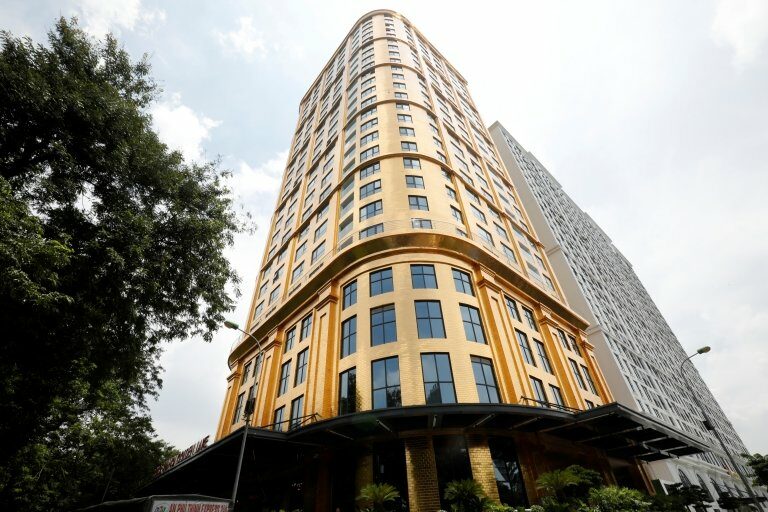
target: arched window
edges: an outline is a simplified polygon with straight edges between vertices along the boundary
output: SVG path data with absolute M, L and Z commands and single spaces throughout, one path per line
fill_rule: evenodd
M 699 484 L 699 485 L 703 491 L 707 494 L 708 498 L 712 501 L 714 501 L 709 489 L 701 476 L 702 475 L 696 474 Z
M 689 479 L 682 469 L 678 469 L 679 476 L 680 480 L 684 487 L 690 487 L 691 483 Z
M 721 497 L 723 492 L 722 488 L 720 486 L 716 481 L 714 478 L 710 477 L 710 481 L 713 487 L 717 493 L 719 497 Z

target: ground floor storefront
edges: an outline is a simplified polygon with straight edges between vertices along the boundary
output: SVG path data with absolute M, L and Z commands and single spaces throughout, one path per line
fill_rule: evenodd
M 540 497 L 535 482 L 541 473 L 577 464 L 600 472 L 605 482 L 653 492 L 642 462 L 698 452 L 704 448 L 693 439 L 615 404 L 579 413 L 537 407 L 475 404 L 471 405 L 413 407 L 353 414 L 328 420 L 317 420 L 287 432 L 253 428 L 232 434 L 163 474 L 143 491 L 148 494 L 172 493 L 196 493 L 224 497 L 231 495 L 242 438 L 247 436 L 235 510 L 244 511 L 294 510 L 343 512 L 356 510 L 356 499 L 362 487 L 370 483 L 387 483 L 396 487 L 402 498 L 402 510 L 429 512 L 449 508 L 443 499 L 445 486 L 451 481 L 474 478 L 492 500 L 514 506 L 536 504 Z

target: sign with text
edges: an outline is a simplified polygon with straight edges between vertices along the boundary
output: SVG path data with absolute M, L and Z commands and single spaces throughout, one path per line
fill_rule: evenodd
M 229 502 L 225 500 L 215 501 L 203 501 L 195 499 L 184 499 L 162 498 L 152 502 L 151 512 L 228 512 L 229 508 Z
M 209 436 L 206 436 L 199 441 L 157 467 L 154 473 L 155 478 L 166 472 L 176 465 L 205 449 L 208 445 Z

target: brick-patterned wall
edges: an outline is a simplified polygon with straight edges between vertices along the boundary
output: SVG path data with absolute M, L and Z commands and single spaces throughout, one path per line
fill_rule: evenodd
M 355 496 L 359 496 L 361 488 L 373 482 L 373 464 L 372 455 L 368 454 L 359 456 L 357 463 L 355 478 Z
M 498 503 L 499 497 L 490 450 L 486 438 L 481 436 L 467 436 L 467 443 L 473 478 L 478 481 L 489 498 Z
M 435 512 L 441 508 L 435 458 L 430 438 L 421 437 L 405 439 L 405 450 L 408 485 L 408 499 L 411 512 Z

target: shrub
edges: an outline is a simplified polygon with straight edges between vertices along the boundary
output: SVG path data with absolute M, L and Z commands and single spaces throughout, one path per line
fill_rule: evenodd
M 450 503 L 452 512 L 482 512 L 490 502 L 480 484 L 476 481 L 472 479 L 452 481 L 447 484 L 444 494 L 444 499 Z
M 643 512 L 649 510 L 651 503 L 647 496 L 638 490 L 623 487 L 607 486 L 608 487 L 594 488 L 589 491 L 589 503 L 595 512 Z
M 376 512 L 387 512 L 391 509 L 391 505 L 396 499 L 400 498 L 400 494 L 394 486 L 384 483 L 378 484 L 369 484 L 363 487 L 357 499 L 361 503 L 363 507 L 367 507 Z

